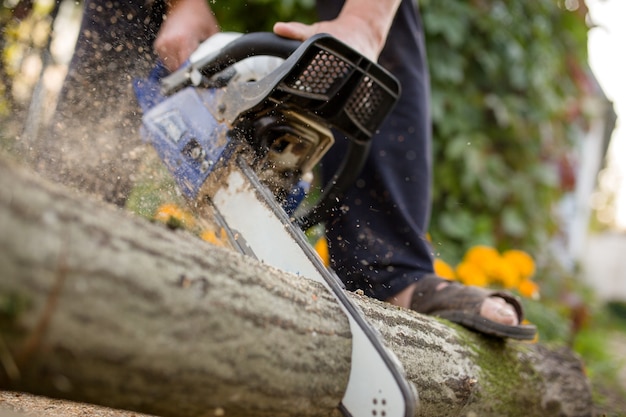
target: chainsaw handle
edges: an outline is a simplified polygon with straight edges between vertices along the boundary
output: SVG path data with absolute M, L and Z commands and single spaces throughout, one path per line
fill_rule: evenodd
M 241 36 L 229 43 L 220 50 L 198 61 L 197 65 L 200 69 L 203 75 L 210 76 L 221 71 L 238 62 L 250 57 L 266 55 L 287 59 L 303 42 L 282 37 L 270 32 L 253 32 Z
M 253 32 L 238 37 L 217 51 L 182 68 L 163 78 L 161 82 L 164 94 L 169 95 L 185 87 L 193 84 L 194 72 L 208 78 L 247 58 L 266 55 L 286 59 L 300 46 L 303 42 L 278 36 L 270 32 Z

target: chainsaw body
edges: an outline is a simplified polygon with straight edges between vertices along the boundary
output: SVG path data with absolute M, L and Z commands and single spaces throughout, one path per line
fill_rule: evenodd
M 275 267 L 321 283 L 334 295 L 349 319 L 353 340 L 351 373 L 345 395 L 339 407 L 346 416 L 385 415 L 391 417 L 412 417 L 418 396 L 404 377 L 400 364 L 346 295 L 338 277 L 325 266 L 309 244 L 302 230 L 320 221 L 337 203 L 345 189 L 352 184 L 363 165 L 372 135 L 395 103 L 399 93 L 398 82 L 382 68 L 328 35 L 317 35 L 303 43 L 284 39 L 268 33 L 254 33 L 249 35 L 221 34 L 213 36 L 194 53 L 189 64 L 167 77 L 158 67 L 149 78 L 136 83 L 136 92 L 143 109 L 143 137 L 152 144 L 188 199 L 201 210 L 207 210 L 227 231 L 234 248 Z M 306 207 L 301 202 L 308 189 L 314 168 L 334 142 L 331 129 L 339 130 L 349 138 L 349 146 L 342 164 L 315 204 Z
M 272 192 L 278 201 L 288 213 L 292 212 L 304 196 L 304 192 L 311 180 L 313 169 L 334 141 L 331 131 L 325 126 L 299 113 L 287 110 L 276 110 L 260 115 L 251 126 L 260 143 L 251 144 L 241 138 L 250 132 L 233 130 L 229 124 L 217 119 L 213 113 L 220 113 L 216 106 L 223 92 L 215 89 L 185 88 L 170 97 L 144 116 L 144 129 L 149 129 L 150 140 L 187 198 L 194 200 L 205 195 L 201 190 L 209 186 L 209 179 L 217 168 L 228 166 L 234 154 L 249 154 L 249 162 L 261 180 Z

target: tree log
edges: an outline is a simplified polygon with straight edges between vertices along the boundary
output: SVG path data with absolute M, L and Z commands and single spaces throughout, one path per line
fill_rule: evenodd
M 9 389 L 163 416 L 325 416 L 335 413 L 347 383 L 352 355 L 349 325 L 332 296 L 318 283 L 283 272 L 236 253 L 208 244 L 185 232 L 175 231 L 47 182 L 0 157 L 0 389 Z M 592 414 L 591 393 L 579 360 L 568 350 L 550 349 L 542 345 L 491 339 L 444 322 L 351 293 L 350 295 L 401 362 L 420 395 L 419 416 L 584 416 Z

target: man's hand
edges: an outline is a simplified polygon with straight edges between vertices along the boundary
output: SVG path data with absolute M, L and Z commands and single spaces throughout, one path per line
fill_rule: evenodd
M 382 47 L 379 47 L 376 41 L 368 36 L 366 33 L 353 28 L 363 24 L 360 19 L 352 17 L 346 17 L 348 25 L 345 25 L 337 20 L 319 22 L 309 25 L 297 22 L 278 22 L 274 25 L 273 30 L 277 35 L 292 39 L 303 41 L 318 33 L 326 33 L 331 35 L 342 41 L 353 48 L 372 61 L 376 61 Z
M 170 0 L 168 4 L 168 11 L 154 43 L 154 49 L 166 67 L 171 71 L 178 69 L 197 48 L 202 41 L 219 31 L 217 21 L 208 6 L 206 0 Z
M 371 60 L 376 61 L 385 44 L 390 27 L 401 0 L 347 0 L 339 16 L 334 20 L 318 22 L 311 25 L 294 22 L 277 22 L 273 29 L 277 35 L 302 41 L 318 33 L 328 33 L 350 46 Z

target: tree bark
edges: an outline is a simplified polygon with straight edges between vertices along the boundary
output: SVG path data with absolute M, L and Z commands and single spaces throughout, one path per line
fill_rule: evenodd
M 47 182 L 0 158 L 0 389 L 9 389 L 164 416 L 313 416 L 333 414 L 344 393 L 350 369 L 351 341 L 349 324 L 332 296 L 318 283 L 277 270 L 231 251 L 208 244 L 183 231 L 174 231 Z M 490 339 L 444 322 L 354 294 L 349 294 L 398 357 L 420 396 L 419 416 L 584 416 L 592 414 L 591 393 L 579 360 L 568 350 L 549 349 L 542 345 Z

